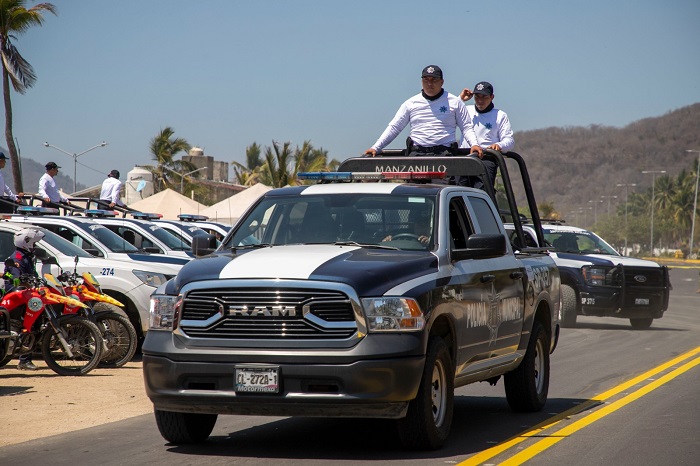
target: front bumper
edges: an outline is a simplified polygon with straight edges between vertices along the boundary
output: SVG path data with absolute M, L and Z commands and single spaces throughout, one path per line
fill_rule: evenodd
M 396 354 L 368 354 L 368 349 L 376 350 L 378 345 L 360 343 L 354 348 L 341 350 L 285 351 L 197 348 L 183 348 L 176 336 L 168 332 L 150 331 L 144 343 L 143 352 L 143 368 L 146 391 L 156 409 L 181 412 L 254 415 L 394 418 L 404 417 L 409 402 L 416 397 L 423 370 L 425 358 L 420 337 L 416 335 L 382 335 L 377 337 L 388 340 L 383 347 L 392 349 Z M 235 393 L 235 365 L 274 366 L 279 368 L 279 394 Z M 371 340 L 374 336 L 369 336 L 364 340 Z

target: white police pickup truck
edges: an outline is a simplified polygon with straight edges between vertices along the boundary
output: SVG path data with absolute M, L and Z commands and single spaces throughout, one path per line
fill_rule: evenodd
M 573 226 L 565 225 L 560 222 L 553 222 L 542 226 L 545 243 L 538 242 L 533 225 L 523 225 L 529 244 L 544 244 L 552 246 L 552 256 L 560 271 L 562 300 L 561 319 L 562 328 L 575 327 L 578 315 L 621 318 L 629 319 L 633 329 L 648 329 L 654 320 L 661 318 L 668 308 L 671 285 L 667 267 L 653 261 L 620 255 L 614 248 L 593 232 Z M 505 225 L 510 232 L 515 232 L 513 225 Z
M 275 189 L 266 193 L 245 213 L 215 252 L 187 263 L 176 277 L 160 287 L 151 298 L 151 326 L 142 349 L 145 384 L 162 437 L 173 443 L 202 442 L 209 436 L 219 414 L 388 418 L 395 419 L 403 443 L 409 448 L 438 449 L 447 440 L 452 422 L 454 388 L 483 380 L 495 385 L 503 375 L 507 401 L 515 411 L 539 411 L 546 402 L 549 383 L 549 356 L 556 346 L 559 328 L 559 273 L 545 249 L 521 248 L 515 254 L 490 193 L 470 188 L 424 182 L 437 175 L 485 175 L 480 160 L 466 157 L 424 158 L 378 157 L 349 159 L 336 172 L 305 175 L 319 180 L 319 184 Z M 507 197 L 515 199 L 506 173 Z M 520 156 L 506 153 L 526 170 Z M 517 216 L 517 207 L 512 200 L 510 214 Z M 492 154 L 503 165 L 501 153 Z M 398 179 L 419 181 L 399 184 Z M 530 189 L 528 201 L 535 203 Z

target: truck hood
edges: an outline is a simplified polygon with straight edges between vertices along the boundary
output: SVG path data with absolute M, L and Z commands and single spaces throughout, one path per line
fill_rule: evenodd
M 564 267 L 579 267 L 582 265 L 600 265 L 615 266 L 621 263 L 623 266 L 656 268 L 661 267 L 657 263 L 652 261 L 625 256 L 616 256 L 601 254 L 588 254 L 584 255 L 559 252 L 550 254 L 554 259 L 557 266 Z
M 399 284 L 416 277 L 437 272 L 438 260 L 432 253 L 421 251 L 406 251 L 365 248 L 353 246 L 318 245 L 289 245 L 269 247 L 262 249 L 240 251 L 235 254 L 222 253 L 194 260 L 185 265 L 175 279 L 176 294 L 185 285 L 194 281 L 228 279 L 291 279 L 324 281 L 344 283 L 354 288 L 360 296 L 379 296 Z

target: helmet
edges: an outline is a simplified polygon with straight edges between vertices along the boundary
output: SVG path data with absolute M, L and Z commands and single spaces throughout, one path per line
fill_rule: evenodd
M 28 250 L 32 250 L 37 242 L 44 238 L 45 234 L 41 231 L 33 229 L 28 228 L 24 228 L 16 232 L 14 236 L 14 243 L 16 247 Z

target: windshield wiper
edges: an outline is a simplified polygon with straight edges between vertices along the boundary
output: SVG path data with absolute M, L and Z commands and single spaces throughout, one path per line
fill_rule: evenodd
M 401 248 L 391 246 L 375 244 L 359 243 L 355 241 L 338 241 L 332 244 L 337 245 L 343 245 L 356 246 L 364 248 L 374 248 L 381 249 L 398 250 Z
M 230 249 L 233 251 L 247 249 L 253 249 L 270 247 L 273 246 L 269 243 L 259 243 L 257 244 L 253 244 L 237 246 L 234 246 Z

